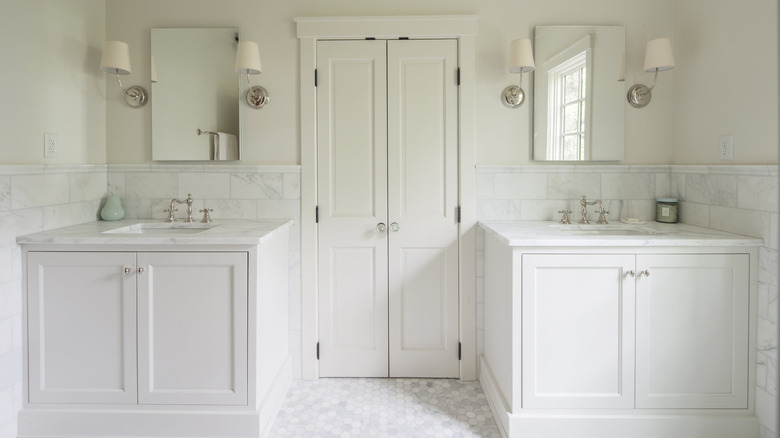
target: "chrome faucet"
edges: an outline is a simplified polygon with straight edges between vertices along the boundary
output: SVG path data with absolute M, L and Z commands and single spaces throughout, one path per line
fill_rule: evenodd
M 597 221 L 597 224 L 608 224 L 606 217 L 606 214 L 610 214 L 610 211 L 605 211 L 603 204 L 601 200 L 598 200 L 599 209 L 595 212 L 599 214 L 599 217 Z
M 599 204 L 601 201 L 587 201 L 586 195 L 582 195 L 582 199 L 580 200 L 581 210 L 581 220 L 577 223 L 584 224 L 590 224 L 587 218 L 587 206 L 592 205 Z
M 171 200 L 169 209 L 163 211 L 168 213 L 168 216 L 165 221 L 169 223 L 178 221 L 174 216 L 174 212 L 179 210 L 174 208 L 174 203 L 183 204 L 187 204 L 187 218 L 183 221 L 189 223 L 194 222 L 192 215 L 192 209 L 193 199 L 191 198 L 191 194 L 188 194 L 188 198 L 184 201 L 174 198 Z

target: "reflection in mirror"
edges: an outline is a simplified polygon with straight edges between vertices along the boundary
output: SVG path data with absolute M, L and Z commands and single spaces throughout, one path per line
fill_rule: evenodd
M 624 155 L 624 115 L 625 85 L 618 80 L 618 74 L 625 50 L 625 30 L 623 26 L 536 26 L 534 35 L 536 67 L 534 74 L 534 159 L 541 161 L 611 161 L 622 160 Z
M 239 78 L 234 69 L 238 39 L 238 28 L 160 28 L 151 30 L 151 64 L 154 69 L 151 95 L 152 111 L 152 157 L 154 161 L 217 160 L 237 160 L 241 158 Z

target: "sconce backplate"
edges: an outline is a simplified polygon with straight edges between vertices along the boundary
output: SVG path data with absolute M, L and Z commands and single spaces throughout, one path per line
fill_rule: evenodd
M 145 88 L 136 85 L 129 87 L 125 93 L 124 97 L 127 105 L 133 108 L 140 108 L 146 105 L 148 101 L 148 94 Z
M 255 109 L 261 108 L 271 100 L 267 91 L 264 87 L 260 86 L 253 86 L 246 92 L 246 99 L 249 106 Z
M 519 86 L 515 85 L 511 85 L 506 87 L 503 91 L 501 95 L 501 101 L 507 108 L 514 109 L 518 108 L 524 104 L 525 98 L 525 94 L 523 90 Z
M 648 87 L 642 84 L 636 84 L 629 89 L 627 94 L 627 98 L 630 105 L 635 108 L 642 108 L 646 106 L 650 101 L 652 96 L 651 91 Z

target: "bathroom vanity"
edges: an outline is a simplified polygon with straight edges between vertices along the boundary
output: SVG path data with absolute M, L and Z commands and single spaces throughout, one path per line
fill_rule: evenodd
M 758 437 L 758 421 L 754 413 L 757 252 L 762 240 L 680 224 L 610 225 L 563 225 L 547 222 L 481 223 L 484 234 L 484 352 L 480 364 L 480 380 L 500 428 L 507 437 L 540 438 L 553 436 L 642 438 L 675 437 Z
M 19 414 L 19 437 L 113 436 L 134 437 L 168 436 L 255 437 L 265 436 L 292 379 L 287 337 L 288 221 L 221 221 L 217 223 L 164 223 L 159 220 L 128 220 L 114 222 L 95 222 L 20 237 L 16 240 L 22 246 L 24 289 L 24 405 Z

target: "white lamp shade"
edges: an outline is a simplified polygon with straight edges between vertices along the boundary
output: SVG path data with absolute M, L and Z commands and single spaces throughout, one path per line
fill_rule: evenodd
M 530 39 L 516 39 L 511 42 L 510 47 L 510 60 L 509 71 L 512 73 L 519 73 L 533 71 L 535 67 L 531 43 Z
M 151 82 L 153 83 L 157 83 L 158 81 L 156 67 L 154 57 L 151 57 Z
M 129 51 L 129 47 L 126 43 L 119 41 L 107 41 L 105 44 L 100 67 L 102 71 L 113 73 L 121 75 L 126 75 L 131 73 L 131 69 Z
M 645 55 L 644 68 L 645 72 L 663 71 L 671 69 L 675 67 L 675 62 L 673 56 L 671 42 L 669 38 L 660 38 L 648 41 Z
M 262 73 L 262 69 L 259 52 L 259 47 L 257 43 L 252 41 L 240 41 L 238 45 L 235 67 L 235 71 L 238 73 L 244 73 L 253 75 Z
M 617 80 L 621 82 L 625 81 L 625 52 L 623 52 L 620 57 L 618 69 Z

